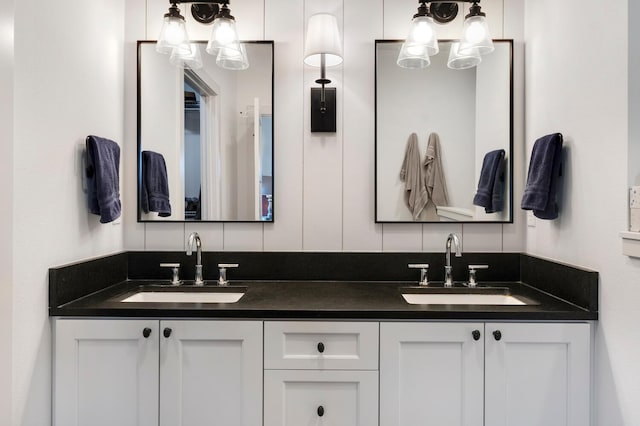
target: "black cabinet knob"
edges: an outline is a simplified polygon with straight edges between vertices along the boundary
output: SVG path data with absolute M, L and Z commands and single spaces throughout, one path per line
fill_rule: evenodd
M 319 353 L 323 353 L 325 349 L 325 345 L 321 342 L 320 341 L 317 345 L 317 349 Z
M 480 339 L 481 335 L 480 331 L 478 330 L 474 330 L 472 333 L 473 339 L 477 341 Z
M 496 341 L 497 341 L 501 340 L 502 336 L 501 332 L 498 330 L 497 330 L 493 332 L 493 335 Z
M 317 409 L 317 413 L 319 417 L 322 417 L 324 414 L 324 410 L 323 406 L 319 406 Z
M 151 335 L 152 329 L 147 327 L 143 329 L 143 334 L 144 338 L 148 338 Z
M 172 329 L 167 327 L 163 330 L 163 334 L 165 338 L 169 338 L 172 332 Z

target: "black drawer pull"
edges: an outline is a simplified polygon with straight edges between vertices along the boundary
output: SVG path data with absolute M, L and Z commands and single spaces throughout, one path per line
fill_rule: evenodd
M 320 341 L 317 345 L 317 349 L 319 353 L 323 353 L 325 349 L 325 345 L 321 342 Z
M 169 338 L 172 332 L 172 329 L 167 327 L 163 330 L 163 334 L 165 338 Z
M 493 335 L 496 341 L 497 341 L 501 340 L 502 336 L 501 331 L 497 330 L 493 332 Z
M 324 414 L 324 410 L 323 406 L 319 406 L 317 409 L 317 413 L 319 417 L 322 417 Z
M 148 338 L 151 334 L 152 333 L 152 329 L 147 327 L 143 329 L 143 336 L 144 338 Z
M 474 330 L 472 333 L 473 338 L 476 342 L 477 341 L 480 339 L 481 335 L 480 331 L 478 330 Z

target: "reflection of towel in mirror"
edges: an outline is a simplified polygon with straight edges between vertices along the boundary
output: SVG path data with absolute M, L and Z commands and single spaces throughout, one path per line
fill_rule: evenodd
M 91 135 L 86 138 L 86 169 L 88 204 L 90 212 L 100 216 L 100 223 L 108 223 L 113 221 L 121 215 L 121 202 L 119 198 L 119 171 L 120 149 L 117 143 L 108 139 Z
M 164 217 L 171 216 L 171 208 L 169 200 L 169 192 L 166 165 L 164 158 L 161 154 L 151 151 L 142 151 L 142 177 L 141 200 L 141 208 L 144 213 L 154 212 L 158 212 L 159 216 Z
M 521 208 L 525 210 L 532 210 L 535 216 L 542 219 L 554 219 L 558 217 L 558 206 L 556 200 L 556 194 L 558 181 L 561 174 L 563 136 L 559 133 L 555 133 L 539 138 L 534 145 L 530 162 L 526 186 L 521 204 Z
M 502 211 L 503 207 L 504 169 L 504 160 L 505 152 L 502 148 L 487 153 L 484 158 L 479 179 L 477 192 L 474 197 L 473 204 L 479 206 L 484 207 L 486 213 L 492 213 Z
M 435 212 L 435 206 L 449 206 L 448 195 L 444 173 L 442 165 L 441 152 L 439 137 L 435 132 L 429 135 L 428 145 L 424 165 L 425 166 L 424 179 L 426 188 L 429 198 L 429 209 L 431 209 L 431 219 L 436 219 Z
M 417 135 L 413 132 L 409 138 L 405 150 L 405 154 L 400 173 L 400 180 L 405 183 L 404 188 L 404 194 L 405 202 L 412 214 L 413 219 L 417 220 L 428 201 L 427 191 L 423 183 L 423 179 L 420 155 L 418 144 Z

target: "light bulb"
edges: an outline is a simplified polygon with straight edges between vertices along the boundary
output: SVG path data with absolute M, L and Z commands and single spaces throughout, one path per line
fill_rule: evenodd
M 220 23 L 216 30 L 214 37 L 218 41 L 220 45 L 226 45 L 234 41 L 235 31 L 227 20 L 222 21 Z
M 438 43 L 436 34 L 435 25 L 433 18 L 426 16 L 417 16 L 412 21 L 410 30 L 406 40 L 407 47 L 418 46 L 422 46 L 426 49 L 426 53 L 430 56 L 436 55 L 439 51 Z
M 412 36 L 414 41 L 421 43 L 427 43 L 433 39 L 434 33 L 433 29 L 430 25 L 423 21 L 418 21 L 413 28 L 412 32 L 413 30 Z
M 485 29 L 483 25 L 479 21 L 471 22 L 467 29 L 466 36 L 466 40 L 472 43 L 478 43 L 484 39 L 486 35 L 485 34 Z
M 493 52 L 494 48 L 487 23 L 483 15 L 468 16 L 463 25 L 463 36 L 460 45 L 459 52 L 462 54 L 469 54 L 475 48 L 480 55 L 484 55 Z
M 184 42 L 185 41 L 184 24 L 181 22 L 171 18 L 167 24 L 165 32 L 165 38 L 168 44 L 176 46 Z

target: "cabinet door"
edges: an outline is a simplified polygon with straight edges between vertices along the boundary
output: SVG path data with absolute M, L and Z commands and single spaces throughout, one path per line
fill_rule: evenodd
M 316 370 L 265 370 L 264 426 L 291 426 L 314 425 L 339 426 L 370 426 L 378 424 L 378 375 L 376 371 Z
M 158 426 L 158 361 L 159 337 L 157 320 L 100 320 L 56 319 L 54 325 L 54 341 L 53 426 Z
M 482 336 L 485 326 L 481 323 L 380 323 L 380 426 L 483 426 L 483 381 L 484 341 Z
M 262 426 L 262 323 L 258 321 L 177 321 L 161 321 L 160 368 L 160 426 L 200 426 L 204 425 L 237 426 Z
M 486 424 L 493 426 L 584 426 L 590 424 L 590 324 L 544 324 L 488 323 L 486 327 Z

